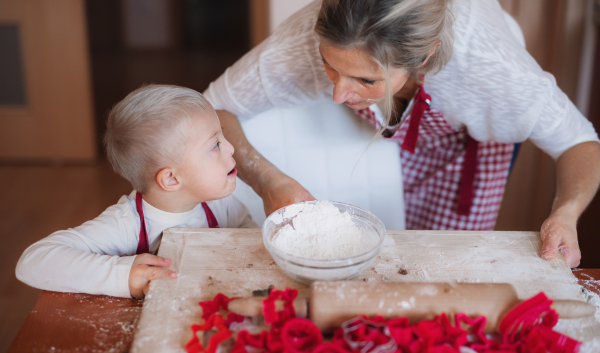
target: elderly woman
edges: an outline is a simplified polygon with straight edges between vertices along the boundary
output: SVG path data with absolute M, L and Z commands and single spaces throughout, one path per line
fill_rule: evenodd
M 292 16 L 261 44 L 248 53 L 209 86 L 205 95 L 218 111 L 225 135 L 234 145 L 240 177 L 263 198 L 266 214 L 291 203 L 313 199 L 309 192 L 262 157 L 245 139 L 238 120 L 247 119 L 269 108 L 308 105 L 324 96 L 331 96 L 336 104 L 344 103 L 376 127 L 380 134 L 401 144 L 401 161 L 404 180 L 407 229 L 444 229 L 493 230 L 504 190 L 515 143 L 529 139 L 557 161 L 557 190 L 551 214 L 542 226 L 543 258 L 552 260 L 559 249 L 571 267 L 578 266 L 581 255 L 577 242 L 576 221 L 594 195 L 600 182 L 600 146 L 597 133 L 558 87 L 552 75 L 544 72 L 524 48 L 510 26 L 497 0 L 323 0 L 314 2 Z

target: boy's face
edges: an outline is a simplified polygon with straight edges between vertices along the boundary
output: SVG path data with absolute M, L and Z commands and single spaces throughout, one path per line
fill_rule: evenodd
M 233 157 L 234 147 L 224 138 L 218 117 L 214 111 L 210 113 L 197 113 L 204 115 L 194 121 L 189 135 L 185 154 L 179 169 L 183 179 L 182 189 L 191 196 L 200 201 L 207 201 L 221 199 L 228 196 L 235 190 L 237 170 L 235 168 L 236 163 Z

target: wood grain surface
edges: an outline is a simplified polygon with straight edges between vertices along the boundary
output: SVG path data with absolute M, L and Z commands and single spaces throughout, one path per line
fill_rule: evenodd
M 44 291 L 27 319 L 8 352 L 113 352 L 125 352 L 129 350 L 141 311 L 143 301 L 132 299 L 84 294 L 62 293 Z
M 143 301 L 120 298 L 82 294 L 60 293 L 44 291 L 20 331 L 8 352 L 39 352 L 52 351 L 53 346 L 56 352 L 108 352 L 125 352 L 130 349 L 134 336 L 135 328 L 140 317 Z M 573 273 L 579 280 L 579 284 L 600 295 L 600 269 L 574 269 Z M 217 263 L 223 263 L 228 255 L 238 257 L 237 261 L 246 266 L 252 263 L 254 268 L 253 256 L 247 257 L 241 256 L 241 252 L 237 252 L 236 245 L 232 247 L 232 252 L 224 253 L 219 256 L 212 246 L 216 243 L 227 241 L 215 233 L 216 240 L 206 246 L 206 250 Z M 210 280 L 207 275 L 200 289 L 215 292 L 212 288 L 218 285 L 219 278 L 215 276 Z M 377 262 L 372 269 L 360 279 L 384 277 L 379 270 L 380 266 Z M 396 270 L 398 276 L 406 277 L 415 268 L 406 265 Z M 257 267 L 268 270 L 270 266 L 270 256 L 256 263 Z M 195 309 L 199 300 L 192 299 L 192 303 Z M 383 263 L 390 259 L 386 254 Z
M 151 282 L 149 295 L 146 299 L 131 352 L 172 352 L 180 350 L 191 337 L 190 325 L 200 322 L 201 310 L 197 302 L 211 299 L 220 292 L 228 296 L 250 296 L 252 291 L 274 285 L 278 288 L 298 288 L 301 296 L 307 296 L 307 287 L 293 281 L 278 268 L 264 247 L 260 230 L 234 229 L 220 229 L 216 230 L 179 228 L 165 231 L 158 255 L 174 259 L 170 268 L 180 274 L 177 280 L 159 280 Z M 520 299 L 526 299 L 542 291 L 553 299 L 587 300 L 576 279 L 561 256 L 550 262 L 540 258 L 541 241 L 537 232 L 478 232 L 456 231 L 388 231 L 388 240 L 370 268 L 355 280 L 369 282 L 451 282 L 474 283 L 512 283 Z M 561 320 L 558 325 L 565 333 L 585 342 L 591 342 L 600 338 L 600 324 L 593 317 L 583 319 Z
M 590 291 L 600 295 L 600 269 L 579 269 L 577 268 L 572 270 L 573 273 L 578 280 L 579 284 L 584 288 Z

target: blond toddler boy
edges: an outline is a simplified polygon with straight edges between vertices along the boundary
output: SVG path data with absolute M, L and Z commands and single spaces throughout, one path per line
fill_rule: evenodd
M 109 207 L 100 216 L 75 228 L 56 232 L 32 245 L 21 256 L 16 269 L 17 278 L 27 284 L 45 290 L 111 295 L 121 297 L 142 297 L 146 294 L 151 280 L 162 278 L 176 279 L 177 274 L 167 268 L 172 260 L 156 256 L 163 230 L 175 227 L 199 227 L 246 228 L 257 227 L 245 206 L 232 195 L 236 185 L 236 173 L 233 147 L 223 136 L 218 118 L 210 103 L 198 92 L 186 88 L 163 85 L 148 85 L 131 93 L 114 107 L 109 115 L 104 141 L 108 157 L 115 171 L 131 183 L 134 190 L 130 195 L 121 197 L 117 204 Z

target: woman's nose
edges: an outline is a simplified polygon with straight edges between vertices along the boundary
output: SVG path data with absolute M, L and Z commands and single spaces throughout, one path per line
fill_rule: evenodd
M 343 103 L 347 100 L 349 99 L 352 94 L 351 86 L 350 88 L 346 81 L 347 80 L 339 79 L 334 85 L 333 95 L 333 99 L 334 103 L 339 104 Z

